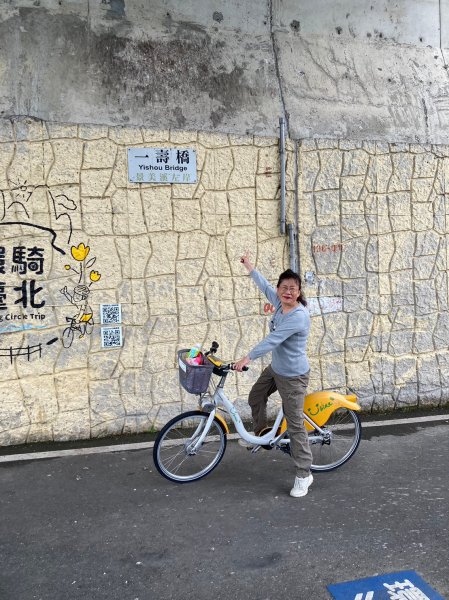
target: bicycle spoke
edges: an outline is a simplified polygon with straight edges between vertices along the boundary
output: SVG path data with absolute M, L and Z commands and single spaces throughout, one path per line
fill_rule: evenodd
M 185 457 L 174 470 L 173 472 L 176 473 L 178 473 L 180 469 L 183 464 L 189 457 L 186 455 Z
M 166 462 L 167 466 L 171 466 L 175 460 L 176 459 L 179 457 L 180 457 L 184 454 L 182 452 L 178 452 L 178 453 L 172 455 L 172 456 L 165 459 L 165 464 Z

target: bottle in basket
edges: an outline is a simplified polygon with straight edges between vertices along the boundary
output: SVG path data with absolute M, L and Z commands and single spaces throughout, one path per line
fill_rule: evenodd
M 204 364 L 204 361 L 203 356 L 201 350 L 201 345 L 199 344 L 195 344 L 190 350 L 186 358 L 186 362 L 191 365 L 200 365 Z

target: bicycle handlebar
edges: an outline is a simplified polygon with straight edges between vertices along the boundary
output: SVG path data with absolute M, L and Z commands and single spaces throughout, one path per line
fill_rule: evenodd
M 219 346 L 218 342 L 214 341 L 213 340 L 211 347 L 209 351 L 205 353 L 206 355 L 211 354 L 213 354 L 218 350 Z
M 216 368 L 216 369 L 221 371 L 224 372 L 234 371 L 234 363 L 230 363 L 226 364 L 222 364 L 221 366 L 217 367 Z M 248 369 L 250 368 L 246 366 L 241 370 L 246 371 L 250 370 Z
M 213 341 L 211 345 L 211 347 L 209 351 L 205 352 L 205 356 L 207 356 L 211 354 L 215 354 L 219 347 L 219 346 L 218 342 L 214 341 Z M 236 370 L 234 368 L 234 363 L 229 363 L 226 365 L 222 365 L 216 368 L 222 369 L 224 371 Z M 247 371 L 250 369 L 246 366 L 242 367 L 242 371 Z

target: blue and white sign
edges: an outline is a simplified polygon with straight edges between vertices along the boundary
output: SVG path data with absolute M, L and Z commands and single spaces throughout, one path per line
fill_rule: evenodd
M 129 181 L 136 183 L 146 183 L 189 184 L 196 183 L 197 179 L 196 164 L 196 151 L 190 148 L 186 149 L 180 148 L 130 148 L 128 151 L 128 173 Z
M 328 589 L 334 600 L 443 600 L 445 599 L 434 590 L 414 571 L 403 571 L 349 582 L 341 583 L 329 586 Z
M 102 348 L 108 348 L 121 347 L 123 346 L 123 342 L 122 327 L 117 325 L 116 327 L 101 327 L 101 334 Z
M 120 324 L 122 321 L 121 308 L 121 304 L 100 304 L 101 324 L 107 324 L 105 325 L 114 324 Z

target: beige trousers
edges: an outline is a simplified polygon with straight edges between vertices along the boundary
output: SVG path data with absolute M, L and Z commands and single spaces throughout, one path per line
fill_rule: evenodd
M 304 405 L 304 400 L 309 378 L 309 373 L 295 377 L 286 377 L 277 375 L 269 365 L 262 373 L 250 391 L 248 401 L 251 408 L 255 434 L 267 427 L 267 412 L 266 408 L 269 396 L 277 390 L 281 397 L 284 414 L 286 418 L 292 456 L 296 469 L 296 476 L 303 478 L 309 475 L 312 457 L 308 441 L 308 435 L 304 425 L 303 409 Z

